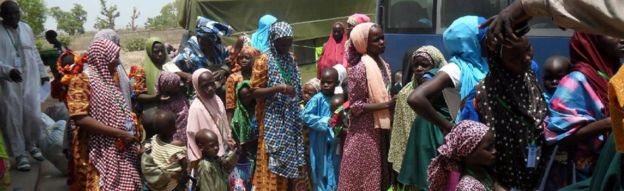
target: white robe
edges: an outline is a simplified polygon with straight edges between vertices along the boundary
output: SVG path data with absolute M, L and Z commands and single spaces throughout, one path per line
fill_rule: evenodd
M 46 71 L 35 44 L 35 39 L 32 30 L 27 24 L 20 22 L 17 29 L 0 24 L 0 125 L 7 149 L 12 157 L 28 154 L 27 150 L 32 149 L 41 133 L 41 129 L 43 125 L 40 116 L 39 90 L 41 86 L 40 79 L 47 76 Z M 22 74 L 23 81 L 18 83 L 10 80 L 9 74 L 12 69 L 18 69 Z M 18 58 L 21 62 L 21 66 L 18 66 Z M 14 44 L 17 46 L 17 53 Z M 18 52 L 21 56 L 17 57 Z

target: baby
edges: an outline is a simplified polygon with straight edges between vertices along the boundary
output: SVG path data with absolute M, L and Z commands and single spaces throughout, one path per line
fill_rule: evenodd
M 570 60 L 565 57 L 556 55 L 548 58 L 542 68 L 542 76 L 544 88 L 544 96 L 549 103 L 550 98 L 554 93 L 558 85 L 560 80 L 570 72 L 571 66 Z

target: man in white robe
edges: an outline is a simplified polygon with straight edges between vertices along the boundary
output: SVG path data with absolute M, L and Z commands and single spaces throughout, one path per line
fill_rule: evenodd
M 0 17 L 2 17 L 2 23 L 0 26 L 0 126 L 5 142 L 5 148 L 7 148 L 11 157 L 15 157 L 16 164 L 17 169 L 21 171 L 30 171 L 30 166 L 28 156 L 29 152 L 36 160 L 45 160 L 36 146 L 36 141 L 40 135 L 42 126 L 39 96 L 39 90 L 43 82 L 49 79 L 42 61 L 35 45 L 35 38 L 31 28 L 25 23 L 19 21 L 21 16 L 18 4 L 13 1 L 5 1 L 0 6 Z

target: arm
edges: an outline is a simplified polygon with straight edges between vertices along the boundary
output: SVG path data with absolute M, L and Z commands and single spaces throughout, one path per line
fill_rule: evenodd
M 137 96 L 137 102 L 144 104 L 157 103 L 160 101 L 159 96 L 160 95 L 157 95 L 141 94 Z
M 117 138 L 121 138 L 125 140 L 128 136 L 132 136 L 127 132 L 121 129 L 116 128 L 108 126 L 87 115 L 79 115 L 77 116 L 73 116 L 71 117 L 76 123 L 79 126 L 86 129 L 89 133 L 99 134 L 103 135 Z
M 313 130 L 324 132 L 322 131 L 327 131 L 329 132 L 331 137 L 333 137 L 333 132 L 329 126 L 329 121 L 331 117 L 332 116 L 323 117 L 325 116 L 320 116 L 316 114 L 318 109 L 319 105 L 317 105 L 318 99 L 317 99 L 312 98 L 306 105 L 301 113 L 301 118 L 307 126 L 308 127 Z
M 597 136 L 605 132 L 607 132 L 611 130 L 611 119 L 612 118 L 608 117 L 601 120 L 590 123 L 581 128 L 573 134 L 569 136 L 562 139 L 559 143 L 565 145 L 574 145 L 578 143 L 580 141 L 589 139 L 589 138 Z
M 266 88 L 258 88 L 251 90 L 253 91 L 252 94 L 256 99 L 263 99 L 267 97 L 271 96 L 277 93 L 285 93 L 288 88 L 288 86 L 284 84 L 283 84 L 275 86 Z M 291 87 L 290 87 L 291 89 L 293 88 Z
M 410 106 L 418 115 L 423 117 L 427 120 L 440 127 L 441 127 L 444 132 L 450 132 L 453 124 L 442 117 L 434 108 L 429 100 L 430 97 L 440 92 L 445 88 L 453 87 L 452 81 L 448 74 L 444 72 L 439 72 L 432 80 L 428 81 L 421 85 L 416 88 L 409 96 L 407 101 Z

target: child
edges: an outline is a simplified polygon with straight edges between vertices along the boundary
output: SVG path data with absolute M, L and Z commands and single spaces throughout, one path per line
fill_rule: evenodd
M 246 190 L 251 190 L 251 180 L 252 168 L 256 159 L 258 128 L 255 116 L 255 101 L 252 96 L 251 85 L 248 80 L 244 80 L 237 85 L 236 90 L 237 103 L 230 126 L 231 126 L 234 138 L 242 148 L 241 152 L 239 154 L 239 159 L 235 170 L 230 177 L 230 187 L 235 188 L 246 188 Z
M 203 191 L 224 191 L 228 188 L 226 183 L 228 175 L 234 166 L 237 160 L 237 156 L 235 151 L 231 151 L 221 157 L 218 156 L 219 148 L 218 135 L 207 129 L 202 129 L 196 134 L 195 139 L 197 146 L 202 151 L 203 159 L 199 161 L 199 165 L 198 190 Z
M 428 168 L 428 180 L 430 184 L 429 190 L 455 190 L 459 191 L 476 190 L 494 190 L 495 186 L 495 182 L 486 169 L 494 164 L 496 152 L 494 148 L 494 135 L 485 124 L 473 121 L 465 120 L 458 123 L 445 138 L 445 143 L 438 148 L 439 155 L 433 159 Z
M 159 108 L 175 113 L 176 117 L 175 123 L 176 129 L 175 133 L 173 136 L 174 140 L 182 142 L 186 144 L 187 140 L 186 133 L 187 120 L 189 111 L 189 103 L 183 91 L 182 92 L 183 84 L 181 78 L 177 74 L 169 72 L 161 72 L 161 73 L 158 79 L 158 86 L 157 86 L 160 97 L 160 103 Z
M 261 56 L 261 52 L 252 47 L 248 46 L 244 46 L 233 60 L 234 64 L 232 71 L 233 72 L 228 78 L 226 82 L 226 94 L 225 101 L 226 109 L 229 121 L 231 121 L 237 103 L 236 90 L 241 81 L 246 80 L 250 80 L 254 63 L 257 57 Z
M 156 129 L 158 134 L 152 137 L 150 142 L 145 144 L 145 151 L 142 155 L 141 162 L 141 168 L 148 187 L 152 190 L 157 191 L 170 191 L 175 189 L 177 190 L 183 188 L 186 181 L 185 171 L 186 167 L 186 152 L 185 143 L 174 139 L 174 135 L 176 132 L 176 115 L 170 111 L 164 110 L 159 110 L 155 113 L 154 120 L 154 126 Z
M 51 96 L 66 104 L 66 98 L 69 84 L 74 77 L 79 74 L 83 71 L 83 67 L 87 60 L 86 55 L 81 55 L 70 50 L 66 50 L 59 56 L 56 67 L 57 73 L 54 77 L 55 78 L 51 83 L 52 89 Z
M 313 78 L 304 84 L 303 91 L 303 100 L 302 106 L 305 106 L 306 104 L 312 97 L 313 96 L 319 92 L 320 88 L 320 80 L 315 78 Z
M 313 186 L 313 190 L 320 191 L 333 190 L 337 189 L 339 157 L 335 155 L 338 144 L 333 130 L 329 125 L 329 120 L 332 114 L 331 100 L 334 95 L 334 90 L 338 83 L 338 72 L 333 68 L 328 68 L 321 72 L 321 91 L 311 98 L 306 105 L 302 113 L 302 118 L 306 125 L 310 128 L 309 135 L 310 146 L 309 159 L 310 162 Z
M 548 58 L 542 68 L 543 73 L 542 76 L 543 84 L 545 89 L 544 94 L 544 98 L 545 96 L 547 102 L 549 102 L 557 87 L 559 83 L 559 81 L 569 73 L 571 68 L 571 64 L 569 59 L 565 57 L 556 55 L 557 56 L 552 56 Z

